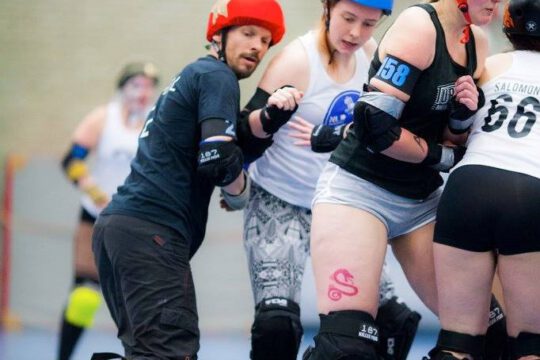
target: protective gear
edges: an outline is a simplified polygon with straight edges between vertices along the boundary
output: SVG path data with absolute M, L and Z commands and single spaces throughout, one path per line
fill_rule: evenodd
M 234 195 L 230 194 L 222 188 L 221 193 L 223 199 L 230 210 L 240 210 L 246 207 L 249 200 L 251 185 L 251 180 L 249 175 L 244 171 L 244 175 L 245 183 L 244 188 L 240 194 Z
M 245 113 L 243 112 L 240 119 L 238 120 L 237 127 L 238 144 L 242 150 L 244 157 L 244 163 L 249 164 L 261 157 L 265 150 L 270 147 L 273 143 L 272 137 L 264 138 L 260 138 L 253 135 L 249 122 L 249 113 Z
M 320 314 L 321 324 L 319 333 L 315 338 L 315 347 L 309 347 L 303 355 L 303 360 L 338 360 L 342 359 L 353 360 L 377 360 L 376 345 L 378 341 L 378 329 L 372 316 L 366 312 L 350 310 L 339 311 L 331 312 L 327 315 Z
M 280 42 L 285 32 L 285 25 L 283 13 L 280 4 L 275 0 L 232 0 L 226 1 L 218 0 L 214 5 L 209 15 L 207 29 L 206 37 L 209 42 L 212 42 L 212 36 L 221 30 L 232 26 L 253 25 L 257 25 L 268 29 L 272 35 L 271 45 L 275 45 Z
M 464 28 L 462 37 L 460 40 L 461 43 L 465 44 L 469 42 L 470 38 L 470 34 L 471 30 L 470 25 L 472 24 L 472 20 L 470 16 L 468 4 L 468 0 L 456 0 L 458 5 L 458 8 L 462 13 L 467 23 L 466 27 Z
M 532 36 L 536 37 L 540 36 L 540 3 L 536 0 L 511 0 L 505 8 L 503 19 L 503 29 L 506 34 L 511 35 L 517 35 Z
M 61 165 L 69 180 L 76 184 L 82 178 L 88 175 L 88 168 L 84 160 L 88 156 L 89 150 L 85 147 L 76 143 L 73 143 L 69 151 L 65 155 L 64 159 L 62 161 Z
M 142 75 L 152 80 L 155 86 L 159 84 L 159 77 L 157 67 L 153 63 L 147 62 L 133 62 L 135 63 L 130 63 L 125 66 L 120 73 L 117 83 L 117 88 L 119 89 L 123 88 L 126 83 L 132 78 L 139 75 Z
M 450 131 L 455 134 L 462 134 L 468 131 L 472 125 L 474 121 L 473 115 L 481 108 L 485 105 L 485 97 L 483 92 L 481 88 L 477 88 L 479 94 L 478 97 L 478 101 L 477 110 L 471 110 L 465 105 L 461 103 L 456 100 L 455 96 L 451 99 L 449 106 L 450 111 L 449 116 L 449 122 L 448 126 Z
M 277 132 L 291 117 L 295 113 L 298 108 L 298 104 L 295 104 L 294 109 L 290 110 L 285 110 L 281 109 L 274 105 L 269 105 L 267 103 L 260 113 L 260 119 L 262 126 L 263 130 L 268 134 L 273 134 Z M 280 88 L 281 89 L 293 86 L 289 85 L 285 85 Z
M 360 142 L 369 150 L 373 152 L 380 152 L 390 147 L 393 143 L 399 139 L 402 131 L 398 121 L 405 105 L 402 101 L 391 95 L 376 91 L 365 92 L 358 102 L 354 106 L 354 131 Z
M 506 322 L 505 316 L 500 305 L 493 294 L 492 296 L 490 306 L 488 328 L 486 334 L 485 350 L 484 354 L 486 359 L 492 359 L 497 360 L 501 359 L 504 360 L 508 359 L 509 351 L 508 344 L 506 340 L 507 337 Z
M 344 137 L 345 131 L 347 127 L 347 124 L 335 127 L 323 124 L 319 124 L 313 128 L 310 138 L 311 148 L 313 152 L 319 153 L 323 153 L 330 152 L 336 149 L 339 144 Z
M 354 2 L 361 5 L 378 9 L 381 9 L 384 15 L 391 15 L 392 11 L 393 4 L 393 0 L 351 0 Z M 335 1 L 327 0 L 322 0 L 322 2 L 326 4 L 326 8 L 325 13 L 326 17 L 326 21 L 325 21 L 327 29 L 329 25 L 329 17 L 331 2 L 336 3 L 340 0 L 333 0 Z
M 113 359 L 127 360 L 126 358 L 118 354 L 114 353 L 110 353 L 106 352 L 108 353 L 94 353 L 91 358 L 90 360 L 115 360 Z
M 273 360 L 277 359 L 288 360 L 295 360 L 297 355 L 303 333 L 303 329 L 300 320 L 300 309 L 298 304 L 288 299 L 282 298 L 272 298 L 261 301 L 256 307 L 255 319 L 251 331 L 252 336 L 251 340 L 252 348 L 250 356 L 251 360 Z
M 422 73 L 422 70 L 407 62 L 401 59 L 391 55 L 386 55 L 374 78 L 390 85 L 409 95 L 412 93 L 417 82 Z
M 101 296 L 99 291 L 95 288 L 88 285 L 81 285 L 75 287 L 71 293 L 68 302 L 65 313 L 65 319 L 71 324 L 80 327 L 87 328 L 92 326 L 95 314 L 101 304 Z
M 447 172 L 457 164 L 463 157 L 466 151 L 466 147 L 460 145 L 452 147 L 434 143 L 428 143 L 428 152 L 426 157 L 420 164 L 429 166 L 438 171 L 443 172 Z
M 429 357 L 423 357 L 423 359 L 421 360 L 472 360 L 468 358 L 467 357 L 462 359 L 456 357 L 450 353 L 442 351 L 438 348 L 433 348 L 428 354 Z
M 449 360 L 458 359 L 446 352 L 448 351 L 469 354 L 475 358 L 473 359 L 480 359 L 483 357 L 485 341 L 485 335 L 480 335 L 474 336 L 472 335 L 441 329 L 438 338 L 436 347 L 429 352 L 430 360 Z
M 380 330 L 378 347 L 378 353 L 382 359 L 391 360 L 406 360 L 416 333 L 421 316 L 420 314 L 410 309 L 396 297 L 392 297 L 387 303 L 379 307 L 376 322 Z
M 393 4 L 393 0 L 353 0 L 353 2 L 357 3 L 364 6 L 369 7 L 380 9 L 382 10 L 384 15 L 390 15 L 392 11 Z
M 108 194 L 103 191 L 98 185 L 94 184 L 91 185 L 86 187 L 82 189 L 90 198 L 94 203 L 99 205 L 103 204 L 109 200 L 109 198 Z
M 508 337 L 510 348 L 510 360 L 516 360 L 522 357 L 533 355 L 540 357 L 540 334 L 531 333 L 525 332 L 520 332 L 517 338 Z
M 210 180 L 215 185 L 221 187 L 228 185 L 234 181 L 241 173 L 243 166 L 243 157 L 242 152 L 238 146 L 232 141 L 203 141 L 200 145 L 198 160 L 198 174 Z
M 249 115 L 253 111 L 264 107 L 270 95 L 270 94 L 260 88 L 257 88 L 255 93 L 241 112 L 237 124 L 237 130 L 238 144 L 243 151 L 245 163 L 249 164 L 259 158 L 267 148 L 271 146 L 273 142 L 272 137 L 264 138 L 259 138 L 253 135 L 249 122 Z

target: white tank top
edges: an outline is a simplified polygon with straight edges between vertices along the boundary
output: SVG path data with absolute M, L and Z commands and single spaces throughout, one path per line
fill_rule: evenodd
M 136 153 L 140 129 L 132 128 L 127 128 L 124 124 L 121 112 L 121 104 L 117 101 L 112 101 L 107 108 L 107 116 L 102 133 L 95 152 L 95 157 L 91 167 L 91 175 L 100 189 L 106 193 L 111 197 L 116 191 L 118 186 L 122 185 L 130 170 L 130 164 Z M 81 201 L 83 208 L 96 218 L 100 211 L 88 195 L 83 194 Z
M 468 142 L 468 148 L 464 158 L 458 165 L 483 165 L 521 173 L 540 178 L 540 68 L 534 64 L 540 64 L 540 54 L 536 52 L 522 51 L 512 51 L 513 62 L 511 68 L 504 73 L 488 81 L 482 88 L 486 97 L 486 105 L 476 113 L 472 130 Z
M 252 164 L 250 171 L 252 179 L 265 190 L 288 203 L 310 209 L 316 183 L 324 165 L 328 159 L 331 153 L 321 154 L 312 152 L 310 146 L 298 146 L 293 144 L 295 140 L 289 134 L 295 130 L 285 125 L 273 136 L 274 144 L 264 152 L 262 157 Z M 367 82 L 369 61 L 363 49 L 359 49 L 356 53 L 356 71 L 350 80 L 342 84 L 335 82 L 327 73 L 317 49 L 317 37 L 315 32 L 311 31 L 299 38 L 307 54 L 310 74 L 308 87 L 295 115 L 300 117 L 316 125 L 323 123 L 327 125 L 338 126 L 352 121 L 352 115 L 354 104 L 361 95 L 363 84 Z

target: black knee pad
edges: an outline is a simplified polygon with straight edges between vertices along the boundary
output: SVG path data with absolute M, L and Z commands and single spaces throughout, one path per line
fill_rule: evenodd
M 533 355 L 540 357 L 540 334 L 530 333 L 524 332 L 520 332 L 517 338 L 513 338 L 509 337 L 508 340 L 510 351 L 510 360 L 516 360 L 521 357 Z
M 94 353 L 91 358 L 91 360 L 117 360 L 115 359 L 123 360 L 127 360 L 126 358 L 121 355 L 115 353 L 111 353 L 107 352 L 108 353 Z
M 272 298 L 261 301 L 256 307 L 255 318 L 251 331 L 251 344 L 252 348 L 250 358 L 253 360 L 273 360 L 277 359 L 290 360 L 296 359 L 303 333 L 303 329 L 300 320 L 300 309 L 298 304 L 288 299 L 282 298 Z
M 343 311 L 330 312 L 328 315 L 320 315 L 321 320 L 321 324 L 319 332 L 315 339 L 315 347 L 311 347 L 303 354 L 303 360 L 378 360 L 376 346 L 378 339 L 378 329 L 372 316 L 366 312 L 347 310 Z
M 490 307 L 489 320 L 489 325 L 486 334 L 485 351 L 484 355 L 487 360 L 508 359 L 509 353 L 508 344 L 506 340 L 507 338 L 506 321 L 502 308 L 494 296 L 492 296 Z
M 381 358 L 387 360 L 406 360 L 416 333 L 421 318 L 420 314 L 412 310 L 405 304 L 396 297 L 392 297 L 387 303 L 379 307 L 376 319 L 376 323 L 379 328 L 379 342 L 377 347 L 377 351 Z
M 485 345 L 485 335 L 476 335 L 476 336 L 442 329 L 440 330 L 437 342 L 437 346 L 430 353 L 431 359 L 445 359 L 445 357 L 452 356 L 444 351 L 451 351 L 461 353 L 471 354 L 475 359 L 479 359 L 483 358 Z M 454 358 L 452 357 L 448 359 Z

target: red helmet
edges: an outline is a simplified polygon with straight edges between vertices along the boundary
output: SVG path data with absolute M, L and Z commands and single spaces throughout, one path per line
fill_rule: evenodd
M 285 26 L 283 13 L 280 5 L 277 0 L 217 0 L 212 9 L 209 16 L 206 37 L 208 41 L 212 41 L 212 36 L 219 31 L 224 28 L 232 26 L 251 25 L 257 25 L 268 29 L 272 35 L 271 45 L 277 44 L 282 38 L 285 32 Z

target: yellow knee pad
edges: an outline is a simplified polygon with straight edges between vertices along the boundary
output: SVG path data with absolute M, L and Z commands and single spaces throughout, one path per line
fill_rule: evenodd
M 73 325 L 86 328 L 92 326 L 95 314 L 101 304 L 101 296 L 99 291 L 89 286 L 78 286 L 74 288 L 69 297 L 68 304 L 65 313 L 66 320 Z

